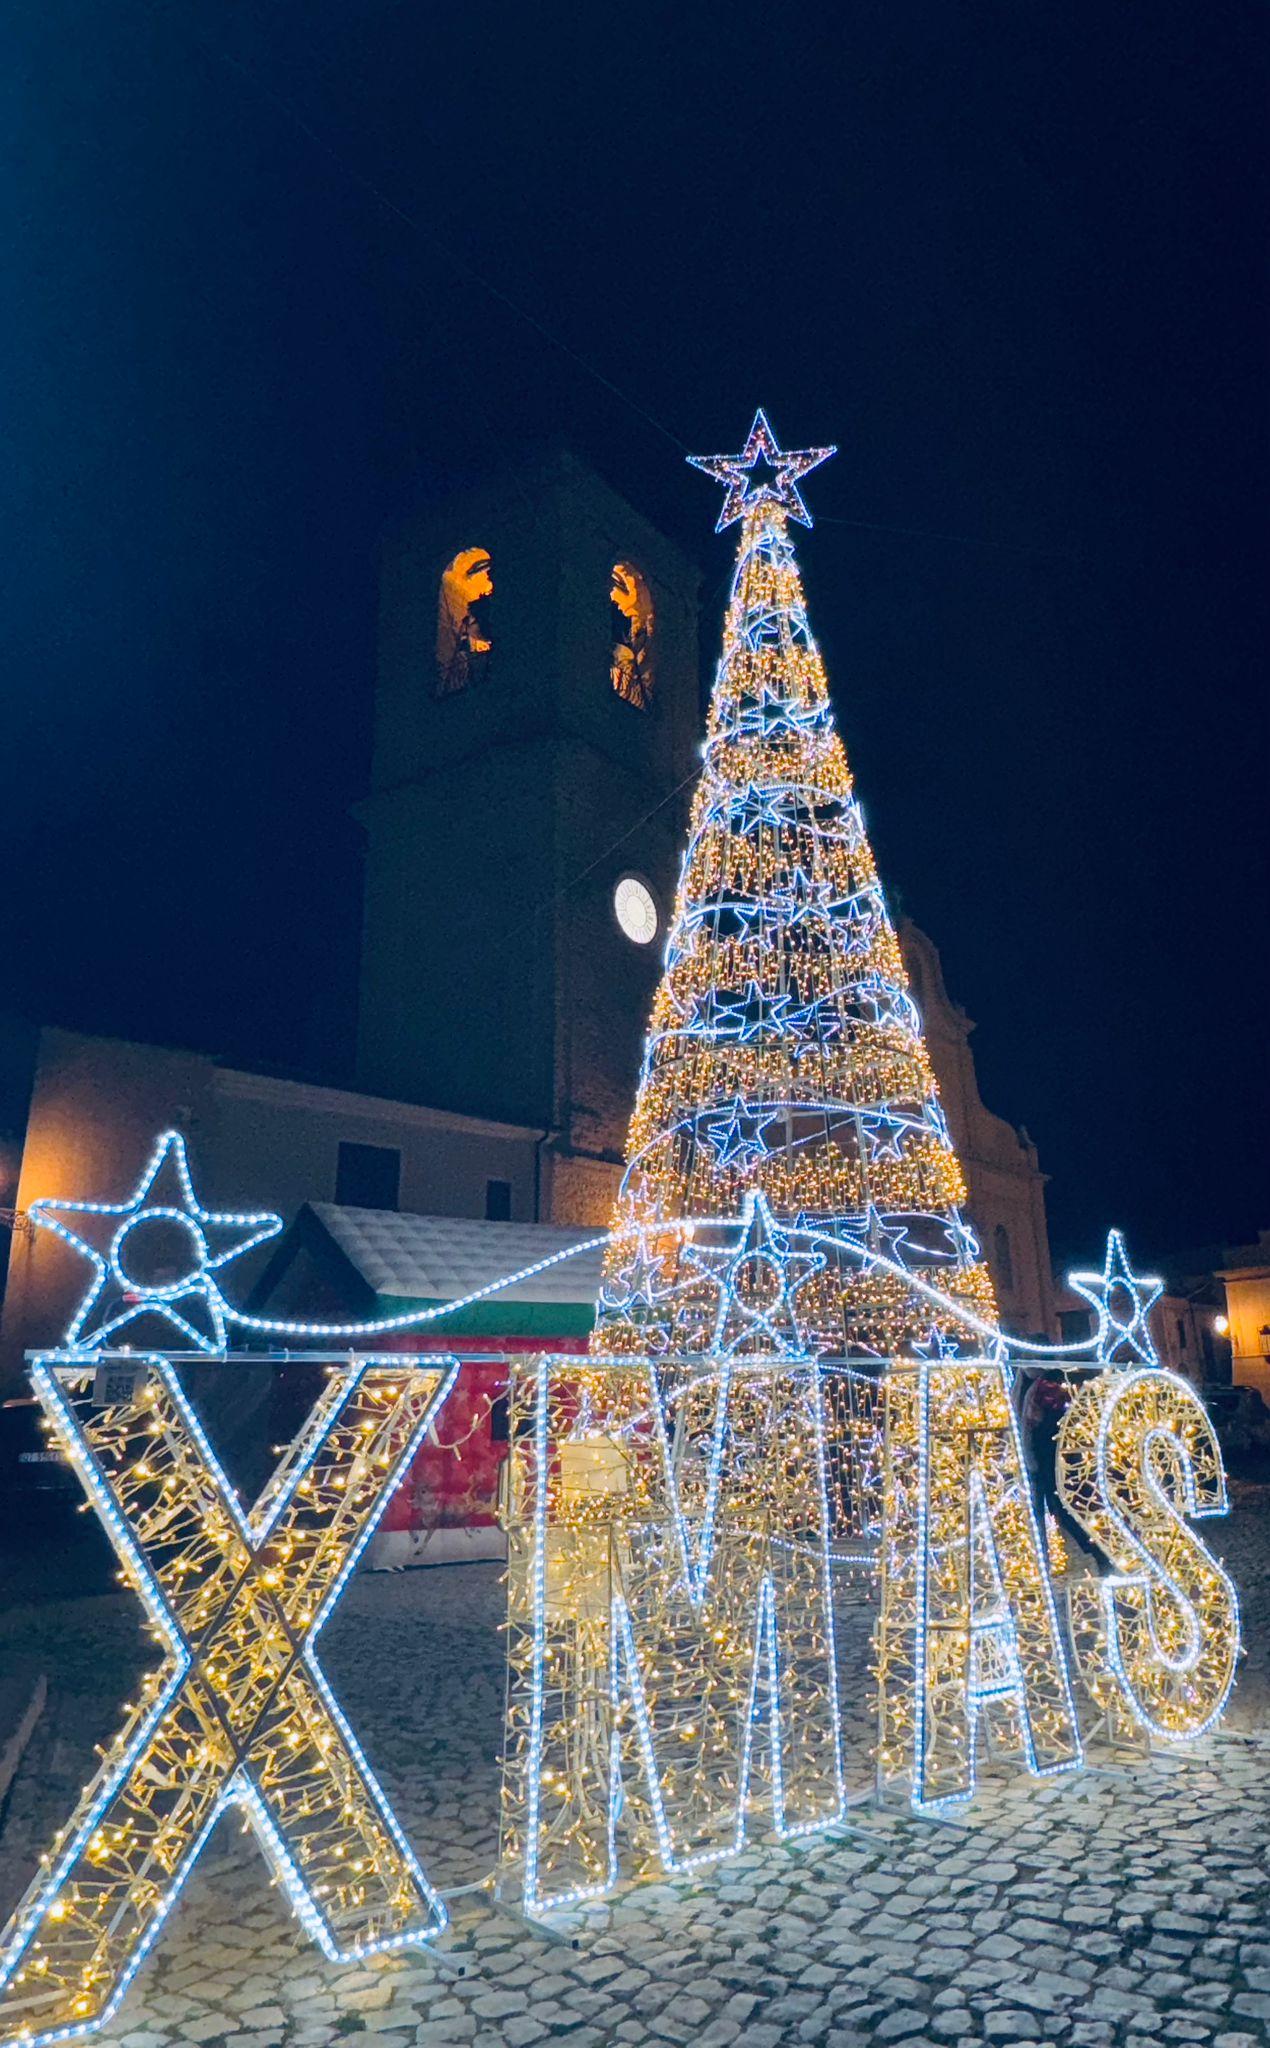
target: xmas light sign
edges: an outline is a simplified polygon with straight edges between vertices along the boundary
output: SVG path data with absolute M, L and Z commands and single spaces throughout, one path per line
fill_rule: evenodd
M 579 1905 L 634 1877 L 700 1871 L 768 1829 L 781 1839 L 832 1826 L 844 1813 L 844 1763 L 833 1599 L 836 1561 L 873 1564 L 877 1779 L 926 1811 L 971 1799 L 985 1750 L 1022 1779 L 1078 1770 L 1098 1733 L 1175 1744 L 1212 1729 L 1229 1697 L 1240 1644 L 1233 1584 L 1193 1525 L 1227 1510 L 1220 1447 L 1196 1394 L 1157 1362 L 1148 1320 L 1161 1283 L 1135 1275 L 1113 1231 L 1102 1271 L 1071 1276 L 1098 1316 L 1088 1343 L 1046 1346 L 1007 1338 L 834 714 L 788 527 L 811 524 L 799 485 L 833 450 L 782 451 L 761 411 L 740 453 L 697 462 L 727 490 L 720 526 L 741 527 L 698 789 L 647 1040 L 612 1229 L 443 1305 L 345 1325 L 249 1314 L 223 1291 L 226 1267 L 281 1227 L 272 1213 L 209 1210 L 196 1197 L 181 1136 L 168 1131 L 124 1201 L 38 1199 L 31 1220 L 87 1262 L 87 1287 L 59 1352 L 36 1359 L 32 1380 L 57 1445 L 74 1466 L 165 1652 L 0 1941 L 0 2042 L 63 2042 L 90 2032 L 115 2011 L 224 1809 L 244 1811 L 304 1927 L 333 1961 L 430 1940 L 446 1914 L 320 1671 L 315 1644 L 407 1464 L 462 1368 L 458 1360 L 374 1352 L 384 1335 L 429 1326 L 599 1245 L 605 1269 L 590 1354 L 512 1360 L 504 1521 L 508 1538 L 508 1686 L 499 1889 L 532 1915 Z M 230 1343 L 337 1344 L 324 1391 L 253 1510 L 240 1505 L 182 1388 L 173 1347 L 234 1367 Z M 1061 1374 L 1066 1407 L 1056 1428 L 1057 1495 L 1098 1558 L 1099 1575 L 1064 1584 L 1052 1570 L 1019 1435 L 1019 1371 Z
M 736 1217 L 694 1221 L 691 1268 L 712 1290 L 707 1351 L 681 1354 L 619 1351 L 513 1361 L 507 1488 L 509 1673 L 500 1887 L 535 1915 L 597 1898 L 632 1876 L 696 1871 L 741 1849 L 759 1822 L 783 1839 L 831 1826 L 846 1808 L 829 1534 L 833 1404 L 800 1307 L 824 1269 L 823 1231 L 779 1225 L 757 1191 Z M 242 1509 L 166 1354 L 98 1350 L 76 1328 L 66 1349 L 36 1359 L 31 1376 L 55 1441 L 77 1472 L 165 1651 L 39 1871 L 0 1946 L 0 2041 L 55 2042 L 88 2034 L 116 2010 L 222 1812 L 241 1809 L 307 1932 L 335 1962 L 430 1940 L 447 1917 L 317 1663 L 316 1642 L 403 1473 L 462 1368 L 453 1358 L 349 1353 L 332 1361 L 325 1388 L 253 1510 Z M 1220 1449 L 1194 1391 L 1155 1364 L 1138 1282 L 1114 1237 L 1100 1288 L 1081 1275 L 1100 1320 L 1088 1347 L 1031 1348 L 1079 1379 L 1058 1434 L 1061 1495 L 1107 1563 L 1103 1578 L 1078 1583 L 1065 1628 L 1022 1460 L 1006 1347 L 963 1354 L 946 1337 L 886 1361 L 878 1381 L 883 1416 L 876 1656 L 879 1781 L 902 1780 L 918 1809 L 970 1799 L 982 1743 L 1034 1776 L 1080 1768 L 1084 1749 L 1073 1685 L 1116 1730 L 1174 1743 L 1204 1734 L 1220 1715 L 1235 1675 L 1240 1620 L 1232 1582 L 1191 1525 L 1227 1508 Z M 864 1226 L 838 1238 L 861 1263 L 898 1267 L 895 1238 Z M 944 1316 L 980 1320 L 924 1281 Z M 140 1205 L 93 1205 L 93 1215 L 145 1217 Z M 651 1265 L 632 1285 L 652 1296 Z

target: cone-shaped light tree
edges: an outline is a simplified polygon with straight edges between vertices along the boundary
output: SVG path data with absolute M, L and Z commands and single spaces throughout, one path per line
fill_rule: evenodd
M 710 1226 L 685 1234 L 683 1219 L 738 1219 L 767 1204 L 767 1243 L 796 1245 L 800 1227 L 842 1227 L 890 1263 L 883 1266 L 832 1251 L 822 1263 L 807 1259 L 793 1299 L 806 1348 L 856 1364 L 865 1388 L 878 1360 L 909 1351 L 977 1349 L 955 1317 L 908 1283 L 910 1272 L 994 1323 L 992 1284 L 962 1207 L 966 1192 L 827 693 L 825 670 L 809 624 L 789 523 L 809 524 L 798 481 L 833 450 L 780 451 L 761 411 L 739 456 L 693 459 L 728 488 L 718 530 L 739 521 L 740 538 L 690 832 L 649 1031 L 599 1311 L 597 1346 L 642 1354 L 708 1350 L 718 1342 L 719 1283 L 700 1251 Z M 770 1320 L 758 1314 L 754 1349 L 771 1348 Z

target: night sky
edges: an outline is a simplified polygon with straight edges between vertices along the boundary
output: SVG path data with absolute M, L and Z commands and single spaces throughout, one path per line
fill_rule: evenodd
M 682 453 L 738 447 L 760 402 L 786 445 L 835 440 L 841 453 L 806 486 L 817 528 L 799 542 L 810 606 L 885 882 L 940 946 L 950 989 L 972 1015 L 983 1096 L 1038 1141 L 1057 1251 L 1092 1256 L 1113 1221 L 1146 1259 L 1270 1225 L 1266 1091 L 1267 598 L 1270 16 L 1257 4 L 842 0 L 813 34 L 804 8 L 438 8 L 429 0 L 16 2 L 0 20 L 6 247 L 4 537 L 5 734 L 0 748 L 1 1004 L 31 1018 L 210 1048 L 241 1060 L 338 1075 L 351 1038 L 360 873 L 349 807 L 366 777 L 378 534 L 413 497 L 499 465 L 520 442 L 563 437 L 700 559 L 714 645 L 734 538 L 711 538 L 717 496 Z

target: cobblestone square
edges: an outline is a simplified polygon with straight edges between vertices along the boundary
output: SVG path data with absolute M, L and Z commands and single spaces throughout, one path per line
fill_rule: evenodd
M 1270 1687 L 1267 1683 L 1270 1591 L 1270 1488 L 1235 1486 L 1232 1519 L 1206 1531 L 1240 1584 L 1247 1651 L 1224 1727 L 1188 1750 L 1125 1761 L 1091 1746 L 1089 1771 L 1046 1783 L 987 1769 L 976 1802 L 956 1819 L 934 1822 L 869 1804 L 867 1610 L 843 1593 L 842 1681 L 855 1809 L 848 1828 L 792 1846 L 759 1845 L 702 1877 L 633 1888 L 542 1936 L 474 1887 L 494 1865 L 503 1684 L 501 1570 L 485 1564 L 357 1578 L 323 1641 L 328 1672 L 433 1880 L 454 1896 L 442 1962 L 420 1953 L 337 1970 L 308 1944 L 274 1890 L 255 1842 L 223 1823 L 104 2041 L 130 2048 L 314 2048 L 364 2035 L 401 2048 L 530 2048 L 538 2042 L 764 2048 L 803 2043 L 1064 2044 L 1064 2048 L 1143 2048 L 1158 2042 L 1248 2048 L 1270 2041 Z M 48 1673 L 50 1702 L 16 1778 L 0 1831 L 0 1911 L 8 1915 L 49 1835 L 68 1814 L 143 1655 L 136 1603 L 125 1594 L 31 1600 L 0 1615 L 0 1661 L 28 1660 Z

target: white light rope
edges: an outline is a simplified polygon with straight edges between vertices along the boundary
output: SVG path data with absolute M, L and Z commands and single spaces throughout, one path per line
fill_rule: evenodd
M 331 1324 L 251 1315 L 227 1306 L 227 1319 L 239 1327 L 272 1335 L 354 1339 L 426 1326 L 520 1285 L 584 1253 L 608 1247 L 617 1233 L 607 1232 L 577 1242 L 451 1301 L 360 1323 Z M 1097 1365 L 1094 1336 L 1069 1344 L 1053 1344 L 1015 1337 L 986 1321 L 945 1291 L 925 1281 L 900 1262 L 832 1230 L 785 1226 L 786 1234 L 845 1253 L 864 1268 L 879 1268 L 901 1279 L 917 1293 L 969 1329 L 1012 1354 L 1069 1360 Z M 657 1224 L 658 1232 L 693 1235 L 698 1229 L 735 1228 L 736 1218 L 713 1217 L 673 1220 Z

